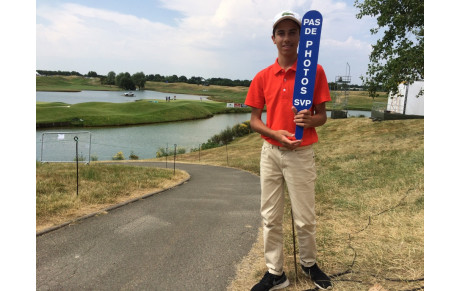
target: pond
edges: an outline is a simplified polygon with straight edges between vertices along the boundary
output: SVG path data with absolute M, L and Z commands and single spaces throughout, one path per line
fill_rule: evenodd
M 72 104 L 88 102 L 108 102 L 117 103 L 132 102 L 143 99 L 150 99 L 165 100 L 165 98 L 169 96 L 173 100 L 176 95 L 176 99 L 185 100 L 183 99 L 192 100 L 200 100 L 200 98 L 207 101 L 207 96 L 202 96 L 181 94 L 157 92 L 157 91 L 144 90 L 142 91 L 133 91 L 134 95 L 133 97 L 125 97 L 123 94 L 128 92 L 120 91 L 92 91 L 70 92 L 60 92 L 36 91 L 36 101 L 45 102 L 63 102 L 68 104 Z
M 36 160 L 41 161 L 72 161 L 76 154 L 76 143 L 73 138 L 78 135 L 79 149 L 79 155 L 83 156 L 86 160 L 92 156 L 96 156 L 98 160 L 111 160 L 116 153 L 122 151 L 127 160 L 131 152 L 143 159 L 154 158 L 160 148 L 174 149 L 174 143 L 179 148 L 184 148 L 188 152 L 193 148 L 198 148 L 200 144 L 205 143 L 212 136 L 219 133 L 227 127 L 249 120 L 251 114 L 244 113 L 240 114 L 219 114 L 211 118 L 189 121 L 136 126 L 101 128 L 86 128 L 82 129 L 68 128 L 36 130 Z
M 197 148 L 214 135 L 219 133 L 227 127 L 246 121 L 250 119 L 250 113 L 235 113 L 231 114 L 219 114 L 207 119 L 136 126 L 95 128 L 67 128 L 36 130 L 36 161 L 71 161 L 76 157 L 77 144 L 74 138 L 78 136 L 78 153 L 87 161 L 93 157 L 97 157 L 97 160 L 111 160 L 114 155 L 121 151 L 127 160 L 132 152 L 141 159 L 155 158 L 157 151 L 161 148 L 173 150 L 175 144 L 179 148 L 183 148 L 188 152 L 193 148 Z M 192 99 L 199 100 L 201 96 L 163 93 L 152 91 L 135 91 L 135 97 L 124 97 L 120 91 L 83 91 L 74 93 L 64 92 L 37 92 L 37 101 L 56 102 L 64 102 L 70 104 L 95 101 L 108 102 L 130 102 L 136 99 L 157 99 L 175 95 L 177 99 Z M 370 117 L 370 112 L 364 111 L 348 111 L 348 116 L 361 116 Z M 265 112 L 262 117 L 265 122 Z

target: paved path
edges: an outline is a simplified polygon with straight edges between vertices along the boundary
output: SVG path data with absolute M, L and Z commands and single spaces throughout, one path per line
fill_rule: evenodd
M 92 217 L 37 237 L 36 242 L 36 290 L 224 290 L 235 275 L 235 266 L 249 251 L 256 239 L 260 222 L 259 207 L 260 189 L 259 178 L 249 173 L 228 168 L 198 165 L 176 164 L 176 168 L 185 170 L 191 175 L 191 179 L 183 185 L 110 211 L 106 214 Z M 164 167 L 163 163 L 156 166 Z

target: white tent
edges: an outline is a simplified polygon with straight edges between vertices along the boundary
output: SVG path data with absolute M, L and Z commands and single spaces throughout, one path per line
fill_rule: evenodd
M 387 107 L 387 111 L 394 113 L 409 115 L 415 115 L 424 116 L 424 81 L 415 81 L 414 83 L 409 85 L 402 83 L 398 87 L 398 93 L 394 94 L 390 93 L 388 99 Z

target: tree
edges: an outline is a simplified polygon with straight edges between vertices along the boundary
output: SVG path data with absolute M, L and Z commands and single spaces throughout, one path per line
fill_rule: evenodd
M 120 73 L 116 75 L 115 80 L 115 85 L 119 87 L 122 87 L 120 86 L 122 78 L 127 78 L 131 79 L 131 77 L 130 73 L 126 72 L 124 73 Z
M 97 77 L 98 76 L 96 72 L 94 71 L 89 71 L 87 75 L 89 77 Z
M 397 88 L 400 82 L 405 82 L 412 83 L 417 80 L 424 79 L 424 0 L 364 0 L 362 3 L 356 0 L 354 4 L 360 11 L 356 16 L 359 20 L 364 16 L 377 17 L 377 27 L 370 30 L 372 34 L 377 34 L 380 29 L 384 29 L 383 37 L 374 45 L 372 45 L 372 51 L 369 58 L 368 70 L 365 77 L 361 76 L 365 86 L 368 86 L 369 95 L 375 97 L 379 85 L 385 92 L 398 92 Z
M 192 76 L 191 79 L 190 77 L 187 83 L 192 84 L 198 84 L 198 85 L 203 83 L 203 78 L 201 77 Z
M 135 90 L 136 88 L 136 86 L 133 81 L 130 74 L 127 72 L 123 73 L 119 73 L 115 78 L 115 85 L 123 89 L 128 90 Z
M 115 85 L 115 81 L 116 73 L 114 71 L 110 71 L 107 75 L 106 84 L 111 85 Z
M 135 85 L 136 86 L 140 89 L 139 90 L 143 89 L 145 86 L 146 81 L 146 77 L 144 73 L 143 72 L 139 72 L 132 75 L 132 80 Z
M 119 87 L 126 90 L 135 90 L 136 88 L 136 86 L 133 81 L 130 77 L 123 76 L 120 81 L 120 83 Z
M 170 76 L 166 76 L 165 78 L 165 82 L 166 81 L 169 83 L 174 83 L 178 82 L 178 78 L 179 79 L 177 75 L 173 74 L 175 75 Z

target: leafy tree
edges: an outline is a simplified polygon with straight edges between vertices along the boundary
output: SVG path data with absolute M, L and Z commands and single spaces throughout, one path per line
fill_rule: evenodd
M 106 84 L 111 85 L 115 85 L 115 79 L 116 75 L 114 71 L 110 71 L 107 75 Z
M 203 82 L 203 78 L 201 77 L 191 76 L 193 77 L 189 78 L 188 83 L 191 84 L 202 84 Z
M 149 79 L 149 81 L 160 82 L 164 82 L 165 78 L 164 76 L 163 78 L 163 76 L 159 74 L 154 74 L 156 75 L 149 75 L 148 81 Z
M 385 92 L 397 92 L 397 88 L 398 84 L 404 81 L 412 84 L 416 80 L 424 79 L 424 0 L 364 0 L 362 3 L 356 0 L 354 4 L 360 11 L 356 16 L 359 20 L 364 16 L 377 17 L 377 27 L 370 30 L 372 34 L 378 33 L 380 29 L 384 30 L 383 37 L 374 45 L 372 45 L 372 51 L 369 58 L 370 62 L 366 76 L 361 77 L 365 86 L 368 86 L 370 96 L 375 97 L 380 84 Z
M 139 72 L 132 75 L 132 80 L 135 85 L 136 86 L 140 89 L 139 90 L 144 88 L 145 86 L 146 81 L 146 77 L 144 73 L 143 72 Z
M 120 87 L 121 81 L 123 78 L 127 78 L 131 79 L 131 77 L 130 73 L 126 72 L 124 73 L 120 73 L 116 75 L 115 80 L 115 85 L 119 87 Z
M 178 82 L 178 78 L 179 79 L 177 75 L 173 74 L 175 75 L 170 76 L 166 76 L 165 78 L 165 82 L 166 81 L 169 83 L 174 83 Z
M 126 90 L 134 90 L 136 89 L 136 85 L 134 83 L 131 77 L 123 76 L 120 81 L 120 83 L 119 87 Z
M 94 71 L 89 71 L 87 75 L 89 77 L 97 77 L 98 76 L 96 72 Z

